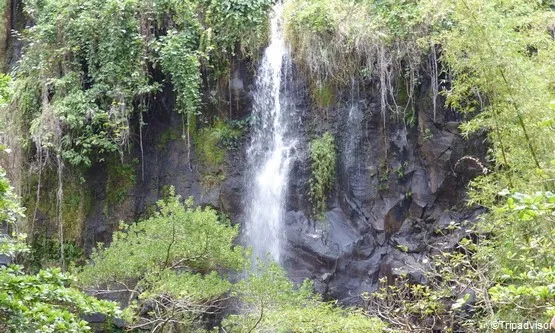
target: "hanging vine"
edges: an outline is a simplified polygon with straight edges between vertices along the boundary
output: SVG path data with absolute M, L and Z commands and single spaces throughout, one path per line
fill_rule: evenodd
M 227 60 L 238 51 L 245 55 L 255 55 L 259 47 L 265 43 L 268 14 L 272 1 L 208 0 L 180 1 L 154 0 L 94 0 L 90 1 L 60 0 L 30 1 L 25 2 L 24 9 L 33 25 L 24 30 L 22 56 L 14 72 L 14 96 L 11 107 L 21 123 L 13 123 L 13 137 L 21 136 L 23 147 L 35 146 L 35 150 L 28 149 L 29 158 L 38 168 L 38 182 L 36 190 L 32 226 L 37 218 L 45 168 L 55 168 L 58 179 L 56 194 L 56 220 L 60 245 L 60 260 L 64 268 L 63 184 L 64 169 L 83 171 L 97 161 L 102 161 L 117 153 L 122 161 L 129 150 L 133 131 L 131 119 L 138 119 L 138 130 L 142 180 L 145 176 L 143 136 L 145 123 L 144 114 L 163 87 L 173 87 L 177 98 L 175 111 L 183 115 L 186 131 L 185 137 L 190 153 L 201 97 L 201 70 L 215 80 L 227 71 Z
M 219 1 L 205 0 L 174 2 L 163 0 L 136 0 L 126 1 L 106 0 L 80 1 L 68 0 L 56 1 L 28 1 L 24 8 L 35 25 L 26 29 L 23 56 L 15 73 L 16 83 L 15 99 L 16 109 L 25 115 L 25 121 L 37 127 L 43 116 L 42 104 L 34 96 L 47 94 L 53 117 L 58 118 L 62 130 L 61 151 L 63 160 L 73 166 L 89 166 L 102 155 L 118 152 L 122 154 L 128 146 L 131 129 L 130 119 L 135 113 L 144 111 L 140 103 L 159 91 L 162 85 L 171 82 L 177 94 L 177 111 L 186 115 L 188 127 L 199 108 L 201 64 L 214 73 L 226 71 L 217 67 L 227 63 L 220 61 L 236 51 L 238 44 L 245 53 L 251 53 L 265 41 L 267 15 L 272 1 L 262 0 L 245 2 L 236 0 Z M 160 79 L 152 75 L 159 65 L 167 77 Z M 45 82 L 49 87 L 36 85 L 32 82 Z M 26 137 L 38 143 L 37 137 Z M 51 147 L 43 146 L 47 151 Z

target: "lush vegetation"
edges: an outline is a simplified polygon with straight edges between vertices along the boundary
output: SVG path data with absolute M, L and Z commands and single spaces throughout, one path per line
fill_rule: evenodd
M 222 324 L 227 332 L 271 331 L 288 327 L 293 331 L 310 332 L 316 328 L 320 332 L 340 332 L 345 326 L 354 331 L 380 332 L 384 326 L 379 320 L 369 318 L 359 311 L 343 309 L 322 301 L 313 292 L 309 281 L 296 290 L 281 268 L 274 264 L 259 267 L 258 273 L 253 273 L 250 277 L 235 284 L 230 282 L 229 273 L 237 274 L 250 265 L 244 248 L 233 244 L 239 229 L 210 208 L 191 208 L 191 202 L 181 203 L 171 189 L 169 199 L 158 203 L 158 212 L 148 219 L 132 225 L 122 224 L 122 230 L 116 233 L 110 246 L 104 249 L 101 244 L 91 257 L 92 263 L 80 269 L 78 276 L 80 283 L 96 295 L 117 294 L 128 303 L 126 313 L 130 328 L 144 328 L 154 331 L 163 331 L 172 327 L 201 331 L 208 326 L 209 315 L 220 314 L 227 306 L 232 296 L 241 307 L 240 314 L 227 317 Z
M 265 41 L 267 13 L 270 0 L 248 1 L 212 1 L 208 0 L 190 1 L 82 1 L 68 0 L 64 1 L 28 1 L 25 8 L 34 25 L 23 32 L 26 44 L 23 57 L 15 73 L 16 80 L 14 106 L 22 118 L 20 136 L 37 146 L 37 154 L 60 154 L 64 160 L 73 165 L 90 165 L 93 160 L 111 152 L 121 151 L 130 144 L 130 118 L 141 114 L 164 85 L 171 83 L 177 95 L 176 111 L 185 114 L 190 125 L 192 116 L 199 112 L 201 71 L 202 66 L 213 73 L 212 79 L 217 80 L 225 69 L 230 55 L 239 50 L 236 45 L 241 45 L 243 53 L 252 52 Z M 166 79 L 160 79 L 159 71 L 166 73 Z
M 229 332 L 250 332 L 254 330 L 271 331 L 286 327 L 297 332 L 312 332 L 316 328 L 321 332 L 342 332 L 346 328 L 352 331 L 380 332 L 384 327 L 380 320 L 369 318 L 359 310 L 340 308 L 320 300 L 319 296 L 313 294 L 311 284 L 307 281 L 296 290 L 279 266 L 272 264 L 266 267 L 261 266 L 259 272 L 235 284 L 228 279 L 228 274 L 244 269 L 247 262 L 245 250 L 233 242 L 238 230 L 212 209 L 192 208 L 190 201 L 183 205 L 171 192 L 169 198 L 158 203 L 158 210 L 152 217 L 132 225 L 122 224 L 122 230 L 114 234 L 112 244 L 106 249 L 101 244 L 91 257 L 91 263 L 77 270 L 78 284 L 97 297 L 115 296 L 127 306 L 124 312 L 120 311 L 115 303 L 99 300 L 70 286 L 76 279 L 58 269 L 41 270 L 37 275 L 25 274 L 22 266 L 16 265 L 0 268 L 0 328 L 12 332 L 86 332 L 91 328 L 79 315 L 104 313 L 112 318 L 124 318 L 128 329 L 144 329 L 157 332 L 179 329 L 203 331 L 208 328 L 210 316 L 221 313 L 233 297 L 241 306 L 240 314 L 227 317 L 221 325 Z M 6 181 L 2 177 L 2 215 L 13 226 L 13 220 L 21 211 Z M 0 253 L 14 258 L 17 254 L 27 252 L 28 248 L 21 239 L 2 239 Z
M 478 204 L 490 208 L 470 237 L 459 244 L 460 253 L 444 253 L 433 259 L 429 286 L 420 286 L 401 280 L 396 286 L 385 287 L 369 298 L 370 308 L 402 330 L 425 331 L 440 327 L 446 331 L 488 329 L 487 323 L 495 320 L 519 322 L 527 320 L 548 323 L 555 313 L 553 238 L 555 231 L 553 220 L 553 172 L 555 143 L 553 139 L 555 47 L 554 34 L 555 13 L 553 1 L 492 1 L 474 0 L 452 1 L 321 1 L 295 0 L 288 3 L 287 26 L 297 57 L 313 80 L 321 84 L 330 81 L 345 85 L 351 77 L 376 77 L 379 83 L 382 111 L 408 110 L 404 104 L 413 98 L 414 88 L 422 79 L 422 65 L 430 79 L 435 118 L 439 92 L 445 96 L 447 106 L 471 119 L 461 126 L 465 136 L 485 129 L 489 134 L 489 172 L 473 181 L 470 188 L 470 204 Z M 395 87 L 404 83 L 408 83 L 407 96 L 394 96 Z M 457 226 L 452 228 L 472 231 L 472 226 Z M 470 306 L 466 302 L 471 295 L 473 299 Z
M 17 198 L 6 177 L 4 170 L 0 168 L 0 226 L 2 230 L 12 231 L 11 236 L 0 232 L 0 258 L 2 262 L 0 266 L 0 330 L 7 332 L 82 332 L 91 330 L 87 322 L 79 317 L 85 314 L 101 313 L 114 317 L 119 315 L 119 310 L 115 303 L 99 300 L 85 294 L 73 286 L 75 280 L 71 275 L 61 272 L 59 268 L 41 270 L 36 274 L 29 274 L 19 262 L 30 250 L 25 241 L 26 235 L 19 232 L 17 223 L 24 217 L 24 209 L 20 206 Z M 5 85 L 1 85 L 0 104 L 4 104 L 9 94 Z M 3 74 L 0 81 L 5 83 L 9 81 Z M 3 147 L 1 153 L 5 153 L 7 148 Z
M 494 171 L 474 181 L 470 193 L 472 201 L 490 208 L 490 212 L 479 226 L 492 235 L 478 244 L 476 259 L 485 263 L 492 286 L 487 293 L 481 293 L 480 297 L 492 299 L 488 316 L 492 319 L 520 321 L 531 320 L 546 322 L 555 315 L 553 236 L 555 229 L 552 218 L 554 209 L 549 204 L 552 200 L 554 151 L 553 126 L 555 91 L 552 73 L 555 65 L 555 43 L 553 39 L 553 23 L 555 19 L 552 2 L 529 3 L 522 1 L 505 2 L 501 1 L 479 2 L 466 0 L 453 7 L 452 18 L 457 23 L 455 31 L 444 37 L 444 61 L 450 65 L 455 77 L 447 96 L 449 104 L 458 110 L 470 112 L 481 111 L 474 119 L 463 126 L 466 134 L 481 129 L 488 129 L 492 146 L 490 158 L 494 161 Z M 467 53 L 470 44 L 474 51 Z
M 241 270 L 245 256 L 241 247 L 232 245 L 238 232 L 237 227 L 230 226 L 228 221 L 220 220 L 213 209 L 190 208 L 190 201 L 186 207 L 179 202 L 179 198 L 171 194 L 167 201 L 158 202 L 158 212 L 148 219 L 131 225 L 122 223 L 120 232 L 115 233 L 110 247 L 104 249 L 101 243 L 91 257 L 93 264 L 85 266 L 78 275 L 80 283 L 94 288 L 96 293 L 125 293 L 126 298 L 132 302 L 128 310 L 134 311 L 135 318 L 131 321 L 139 326 L 146 326 L 145 322 L 155 327 L 180 325 L 193 326 L 200 315 L 219 310 L 232 284 L 219 272 Z M 144 308 L 146 303 L 148 313 Z
M 247 261 L 247 251 L 234 243 L 239 230 L 212 208 L 195 208 L 172 195 L 159 203 L 154 215 L 133 224 L 122 224 L 110 247 L 98 246 L 89 264 L 74 269 L 79 281 L 58 269 L 39 269 L 59 255 L 62 270 L 83 253 L 72 248 L 63 237 L 81 232 L 78 223 L 64 231 L 64 220 L 79 220 L 87 208 L 87 194 L 63 184 L 68 169 L 83 170 L 96 162 L 118 159 L 137 141 L 142 149 L 143 114 L 148 111 L 163 91 L 174 90 L 176 110 L 184 118 L 184 138 L 206 168 L 205 183 L 217 184 L 225 174 L 224 153 L 242 135 L 232 122 L 207 115 L 210 124 L 199 130 L 196 125 L 206 96 L 201 94 L 203 84 L 213 89 L 219 79 L 226 78 L 231 55 L 255 56 L 266 40 L 269 0 L 123 0 L 26 0 L 25 11 L 33 25 L 23 31 L 24 53 L 13 73 L 13 84 L 6 75 L 0 78 L 3 135 L 21 144 L 25 156 L 21 165 L 33 165 L 34 207 L 56 203 L 47 213 L 59 226 L 58 245 L 33 239 L 34 250 L 28 248 L 17 224 L 23 213 L 3 172 L 0 176 L 0 224 L 6 224 L 14 236 L 0 240 L 0 254 L 8 255 L 16 264 L 0 268 L 0 331 L 88 331 L 80 315 L 98 312 L 125 319 L 128 327 L 163 331 L 178 327 L 194 330 L 212 329 L 213 316 L 227 306 L 237 310 L 220 324 L 227 332 L 286 331 L 302 332 L 381 331 L 385 325 L 366 316 L 373 313 L 401 331 L 488 331 L 492 321 L 548 323 L 555 314 L 555 124 L 555 5 L 554 1 L 494 0 L 351 0 L 289 0 L 285 15 L 286 30 L 296 60 L 308 80 L 315 108 L 325 109 L 334 105 L 338 90 L 355 80 L 378 87 L 385 132 L 387 118 L 416 123 L 414 97 L 424 81 L 429 87 L 434 122 L 441 102 L 468 120 L 460 127 L 465 137 L 485 130 L 488 134 L 487 172 L 470 182 L 469 203 L 489 208 L 477 225 L 453 225 L 437 233 L 467 232 L 453 252 L 440 251 L 429 261 L 426 286 L 416 284 L 403 276 L 372 294 L 363 295 L 367 313 L 323 302 L 308 282 L 295 288 L 278 267 L 269 264 L 244 280 L 234 282 Z M 337 157 L 334 136 L 327 132 L 310 144 L 310 198 L 314 215 L 321 217 L 335 184 Z M 134 181 L 133 168 L 127 165 L 110 171 L 108 199 L 120 203 Z M 73 286 L 77 285 L 97 295 L 115 295 L 127 309 L 121 314 L 114 304 L 86 295 Z M 41 200 L 41 187 L 57 188 Z M 34 275 L 18 263 L 31 262 Z M 403 165 L 395 171 L 400 179 L 406 175 Z M 49 258 L 40 258 L 39 252 L 49 252 Z
M 39 213 L 44 213 L 57 230 L 57 235 L 46 234 L 45 244 L 55 237 L 60 244 L 80 242 L 84 220 L 90 207 L 90 194 L 83 189 L 84 176 L 91 164 L 107 162 L 108 166 L 108 206 L 122 203 L 135 181 L 133 174 L 136 161 L 141 164 L 144 178 L 143 142 L 144 116 L 169 95 L 168 107 L 183 117 L 183 133 L 177 137 L 185 139 L 191 152 L 197 136 L 202 140 L 197 144 L 210 166 L 203 182 L 213 186 L 226 176 L 220 165 L 226 147 L 220 147 L 218 138 L 208 133 L 209 129 L 197 129 L 197 118 L 201 112 L 201 85 L 214 90 L 220 80 L 226 80 L 232 58 L 256 57 L 258 50 L 266 41 L 268 12 L 271 5 L 271 0 L 243 1 L 236 0 L 222 1 L 205 0 L 193 1 L 142 0 L 124 1 L 97 0 L 30 1 L 24 3 L 25 21 L 30 23 L 17 35 L 22 43 L 22 57 L 13 69 L 13 96 L 0 116 L 5 139 L 14 151 L 13 163 L 19 175 L 25 204 L 32 210 L 26 228 L 33 243 L 39 232 L 35 227 Z M 126 154 L 135 147 L 141 148 L 141 160 L 128 161 Z M 218 126 L 214 112 L 203 116 L 210 128 Z M 69 262 L 65 257 L 65 246 L 61 244 L 59 260 L 65 268 Z
M 406 0 L 384 1 L 363 0 L 359 1 L 323 0 L 292 0 L 287 2 L 286 19 L 286 31 L 294 50 L 294 55 L 313 86 L 313 97 L 318 106 L 330 106 L 330 102 L 332 87 L 343 89 L 351 84 L 352 80 L 370 81 L 374 79 L 378 79 L 381 95 L 380 103 L 383 121 L 389 118 L 388 112 L 399 119 L 407 117 L 414 101 L 415 89 L 419 83 L 419 76 L 422 67 L 429 67 L 432 79 L 438 77 L 437 60 L 434 41 L 431 33 L 435 23 L 443 17 L 444 13 L 436 10 L 436 1 L 416 1 Z M 433 97 L 435 110 L 437 96 L 437 80 L 431 79 L 435 93 Z M 405 91 L 404 96 L 399 96 L 399 86 Z M 429 55 L 430 61 L 425 57 Z
M 237 273 L 246 267 L 248 255 L 243 248 L 234 244 L 239 229 L 211 208 L 192 208 L 192 201 L 188 199 L 183 205 L 170 187 L 166 200 L 160 201 L 156 210 L 151 217 L 131 225 L 122 223 L 121 231 L 114 233 L 110 247 L 99 244 L 90 257 L 90 264 L 74 269 L 81 287 L 97 297 L 110 296 L 120 300 L 127 307 L 122 313 L 116 303 L 97 299 L 75 288 L 76 279 L 58 268 L 43 270 L 34 275 L 26 273 L 22 265 L 12 264 L 0 268 L 0 330 L 10 332 L 86 332 L 92 329 L 81 316 L 88 314 L 103 314 L 108 316 L 107 325 L 111 318 L 125 319 L 127 329 L 145 329 L 155 332 L 177 329 L 205 331 L 212 315 L 218 314 L 228 305 L 231 295 L 242 306 L 241 315 L 230 315 L 222 324 L 228 332 L 245 332 L 281 329 L 286 326 L 295 331 L 311 332 L 317 326 L 321 332 L 340 332 L 346 327 L 352 330 L 381 331 L 384 325 L 377 319 L 370 319 L 360 311 L 343 309 L 322 301 L 314 294 L 308 281 L 297 291 L 288 280 L 283 270 L 276 265 L 260 268 L 261 275 L 256 274 L 234 285 L 229 278 L 230 273 Z M 0 259 L 23 260 L 31 251 L 24 241 L 25 235 L 18 232 L 17 221 L 25 216 L 2 169 L 0 175 L 0 223 L 13 232 L 13 238 L 2 234 L 0 242 Z M 236 135 L 221 124 L 213 134 L 217 140 L 228 144 Z M 3 104 L 8 98 L 9 79 L 3 76 L 1 95 Z M 61 247 L 44 239 L 56 256 Z M 48 252 L 46 246 L 40 247 L 34 242 L 36 251 Z M 261 305 L 257 309 L 249 304 Z

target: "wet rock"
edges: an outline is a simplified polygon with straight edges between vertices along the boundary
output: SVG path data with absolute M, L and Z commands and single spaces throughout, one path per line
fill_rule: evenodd
M 409 213 L 409 209 L 410 201 L 405 198 L 400 201 L 388 211 L 384 218 L 384 227 L 386 234 L 393 234 L 399 231 Z
M 453 248 L 464 234 L 436 234 L 437 227 L 453 219 L 461 221 L 472 215 L 477 209 L 455 206 L 464 199 L 466 182 L 472 177 L 463 179 L 454 174 L 451 169 L 458 158 L 467 154 L 482 156 L 486 152 L 471 141 L 467 143 L 459 136 L 457 116 L 448 110 L 438 111 L 437 119 L 433 122 L 429 106 L 417 100 L 418 122 L 412 129 L 402 124 L 387 121 L 386 127 L 387 139 L 383 138 L 384 130 L 378 102 L 368 102 L 378 98 L 370 91 L 364 99 L 362 123 L 364 132 L 352 136 L 353 127 L 347 119 L 348 106 L 331 108 L 328 121 L 335 124 L 336 129 L 332 129 L 339 147 L 356 147 L 357 158 L 343 156 L 347 153 L 341 148 L 338 164 L 337 186 L 328 204 L 329 210 L 326 214 L 325 226 L 315 237 L 314 229 L 299 228 L 299 223 L 305 226 L 319 225 L 307 216 L 293 218 L 294 214 L 287 216 L 287 254 L 289 263 L 296 263 L 285 267 L 299 281 L 306 277 L 318 280 L 318 291 L 324 291 L 328 297 L 339 299 L 346 303 L 356 303 L 358 296 L 362 291 L 376 290 L 378 277 L 387 276 L 389 280 L 406 273 L 413 282 L 426 283 L 426 277 L 424 273 L 432 255 L 431 245 L 442 243 Z M 296 182 L 288 203 L 299 202 L 297 196 L 306 196 L 308 189 L 309 168 L 295 170 L 294 177 L 304 181 L 305 191 L 299 190 L 304 184 Z M 308 201 L 287 206 L 295 211 L 310 212 Z M 330 131 L 329 127 L 317 125 L 312 131 L 318 133 Z M 384 141 L 388 143 L 389 149 L 384 149 Z

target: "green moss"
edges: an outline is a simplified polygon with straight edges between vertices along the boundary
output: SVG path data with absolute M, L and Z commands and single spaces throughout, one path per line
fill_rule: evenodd
M 80 181 L 75 180 L 68 182 L 64 188 L 64 195 L 62 209 L 62 218 L 64 225 L 64 238 L 70 241 L 80 242 L 82 237 L 85 220 L 92 206 L 92 198 L 91 194 L 83 185 Z
M 204 187 L 209 188 L 217 186 L 225 179 L 226 175 L 225 157 L 226 151 L 236 149 L 246 127 L 245 121 L 236 121 L 226 122 L 220 119 L 216 119 L 212 125 L 200 129 L 193 134 L 194 138 L 196 151 L 199 161 L 202 166 L 201 172 L 202 178 L 201 180 Z
M 410 83 L 410 79 L 406 78 L 402 75 L 399 75 L 398 80 L 398 84 L 395 85 L 395 104 L 397 105 L 397 109 L 394 116 L 399 120 L 401 119 L 409 126 L 413 126 L 416 122 L 416 114 L 414 106 L 414 96 L 411 96 L 411 86 L 415 85 Z
M 107 162 L 107 168 L 108 178 L 106 192 L 107 190 L 107 200 L 106 204 L 109 206 L 113 206 L 123 202 L 126 198 L 130 189 L 133 187 L 136 181 L 135 169 L 134 165 L 136 161 L 132 163 L 121 163 L 120 159 L 113 158 Z
M 30 245 L 30 254 L 26 259 L 26 265 L 32 273 L 48 267 L 55 267 L 59 265 L 60 253 L 60 245 L 58 239 L 46 236 L 42 234 L 33 238 Z M 83 248 L 74 240 L 64 241 L 63 246 L 64 256 L 66 263 L 83 263 L 85 257 Z
M 62 217 L 65 240 L 80 243 L 82 238 L 82 232 L 85 220 L 92 206 L 92 197 L 90 191 L 84 186 L 82 178 L 74 174 L 64 175 L 63 184 Z M 34 212 L 37 208 L 37 212 L 46 218 L 48 225 L 39 226 L 37 221 L 34 222 L 34 233 L 44 233 L 37 228 L 42 227 L 55 231 L 55 226 L 58 218 L 57 201 L 57 191 L 58 181 L 56 171 L 51 169 L 45 169 L 42 173 L 40 199 L 37 207 L 36 196 L 36 192 L 38 184 L 38 174 L 27 174 L 29 192 L 24 197 L 24 203 L 28 210 L 27 218 L 29 227 L 33 223 Z
M 170 142 L 173 141 L 177 140 L 181 138 L 181 133 L 178 133 L 176 129 L 172 128 L 170 128 L 162 133 L 156 146 L 158 151 L 159 150 L 166 151 Z
M 315 215 L 322 219 L 326 208 L 326 203 L 328 196 L 333 188 L 335 181 L 336 167 L 337 157 L 334 137 L 327 131 L 323 136 L 312 140 L 310 147 L 311 153 L 311 167 L 312 171 L 310 181 L 310 200 L 313 206 L 313 211 Z
M 209 169 L 209 173 L 213 173 L 224 169 L 225 154 L 227 150 L 236 146 L 237 142 L 243 133 L 242 128 L 239 123 L 236 127 L 234 123 L 223 122 L 225 121 L 218 119 L 210 126 L 199 129 L 195 134 L 194 138 L 197 155 L 201 163 L 204 166 Z
M 334 101 L 334 94 L 332 85 L 328 82 L 321 84 L 313 84 L 311 91 L 312 91 L 312 97 L 313 101 L 318 108 L 323 109 L 330 107 Z
M 30 233 L 33 224 L 33 232 L 30 236 L 31 253 L 27 259 L 27 265 L 32 271 L 47 267 L 59 265 L 60 253 L 60 246 L 57 233 L 58 210 L 57 203 L 57 190 L 58 182 L 56 170 L 47 168 L 42 171 L 40 199 L 37 206 L 36 192 L 39 180 L 38 173 L 30 173 L 26 176 L 28 192 L 22 199 L 27 209 L 27 225 Z M 81 247 L 85 222 L 92 206 L 92 196 L 88 188 L 84 186 L 83 181 L 78 172 L 72 173 L 68 171 L 64 176 L 63 183 L 62 219 L 63 223 L 64 241 L 63 247 L 66 263 L 75 262 L 83 258 L 84 253 Z M 33 221 L 37 209 L 37 220 Z

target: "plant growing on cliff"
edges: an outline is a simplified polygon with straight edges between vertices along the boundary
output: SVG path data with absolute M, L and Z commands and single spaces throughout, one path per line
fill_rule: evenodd
M 332 191 L 335 181 L 337 157 L 334 137 L 327 131 L 322 137 L 312 140 L 310 147 L 311 157 L 311 167 L 312 171 L 310 181 L 310 200 L 313 206 L 313 213 L 320 218 L 322 218 L 326 208 L 326 202 L 331 191 Z
M 475 320 L 491 314 L 494 308 L 487 292 L 494 284 L 494 280 L 486 275 L 491 266 L 491 256 L 484 256 L 475 252 L 480 247 L 471 241 L 472 235 L 461 239 L 454 249 L 434 248 L 435 255 L 427 257 L 412 266 L 399 268 L 391 273 L 392 279 L 384 277 L 379 280 L 378 290 L 363 294 L 362 298 L 368 313 L 375 314 L 381 319 L 391 324 L 393 328 L 403 332 L 428 332 L 438 330 L 444 332 L 480 332 L 489 330 L 488 323 Z M 406 269 L 419 271 L 426 280 L 425 284 L 418 283 L 402 272 Z M 456 226 L 457 232 L 469 233 L 470 225 Z M 454 231 L 448 228 L 442 232 L 450 233 Z
M 1 121 L 7 125 L 5 136 L 12 141 L 19 154 L 14 157 L 16 168 L 30 167 L 30 173 L 38 172 L 37 187 L 21 186 L 36 191 L 36 207 L 44 205 L 46 200 L 40 200 L 44 186 L 44 171 L 55 166 L 57 173 L 56 197 L 48 202 L 51 213 L 49 222 L 57 223 L 59 243 L 63 245 L 70 220 L 65 217 L 64 180 L 73 172 L 82 174 L 93 164 L 118 155 L 122 160 L 136 140 L 141 151 L 142 172 L 144 178 L 143 143 L 143 115 L 162 103 L 164 108 L 172 107 L 184 117 L 183 125 L 187 130 L 187 142 L 190 149 L 192 142 L 191 131 L 194 127 L 200 104 L 201 71 L 207 84 L 212 84 L 227 72 L 230 57 L 240 50 L 252 55 L 256 53 L 249 48 L 256 48 L 266 41 L 267 15 L 271 4 L 271 0 L 229 0 L 225 1 L 207 0 L 181 1 L 151 0 L 92 0 L 88 1 L 66 0 L 30 1 L 21 4 L 28 18 L 23 21 L 33 23 L 21 31 L 22 56 L 14 69 L 14 93 L 9 108 L 1 112 Z M 166 96 L 160 96 L 169 92 L 173 87 L 176 97 L 176 105 L 166 104 Z M 119 200 L 126 190 L 120 189 L 109 193 Z M 60 246 L 60 261 L 64 264 L 63 246 Z M 29 219 L 37 219 L 36 209 Z M 73 233 L 69 240 L 76 240 Z
M 432 77 L 431 84 L 434 114 L 436 110 L 438 93 L 438 77 L 437 58 L 434 47 L 434 26 L 442 24 L 447 12 L 436 9 L 435 1 L 415 1 L 407 0 L 395 1 L 293 0 L 288 2 L 285 14 L 286 33 L 294 49 L 294 56 L 311 81 L 320 87 L 322 82 L 338 87 L 346 87 L 355 79 L 366 80 L 379 79 L 380 101 L 383 121 L 386 122 L 386 110 L 396 114 L 400 108 L 405 114 L 410 108 L 422 66 L 428 67 Z M 407 87 L 405 96 L 396 96 L 396 87 L 402 86 L 406 83 Z M 431 60 L 428 65 L 425 60 L 429 52 Z
M 145 105 L 153 103 L 154 96 L 166 83 L 171 82 L 177 94 L 177 111 L 187 115 L 187 121 L 199 111 L 201 64 L 210 71 L 220 73 L 225 69 L 226 60 L 241 44 L 245 49 L 259 47 L 265 40 L 267 14 L 271 0 L 233 1 L 198 0 L 185 2 L 132 0 L 128 1 L 103 0 L 81 1 L 70 0 L 56 1 L 27 1 L 24 8 L 34 23 L 23 35 L 26 41 L 22 59 L 16 71 L 16 95 L 14 107 L 23 123 L 23 138 L 32 141 L 45 151 L 56 150 L 71 164 L 89 166 L 98 155 L 121 150 L 129 144 L 130 118 L 141 113 Z M 158 67 L 166 74 L 166 78 L 159 78 Z
M 443 260 L 445 266 L 437 274 L 440 279 L 463 267 L 472 275 L 478 262 L 484 276 L 469 276 L 469 285 L 482 287 L 475 289 L 478 299 L 488 311 L 474 311 L 472 321 L 493 320 L 520 321 L 527 316 L 545 322 L 553 315 L 552 274 L 552 240 L 554 230 L 550 215 L 539 215 L 534 209 L 546 206 L 554 186 L 555 139 L 552 102 L 555 98 L 553 73 L 555 69 L 554 13 L 552 0 L 539 2 L 491 0 L 431 1 L 319 1 L 298 0 L 290 2 L 293 9 L 287 13 L 288 31 L 299 59 L 312 76 L 341 82 L 352 78 L 352 68 L 366 67 L 365 75 L 373 75 L 380 83 L 382 113 L 388 103 L 395 102 L 391 92 L 393 74 L 405 65 L 409 67 L 408 101 L 412 97 L 411 86 L 417 81 L 415 70 L 422 64 L 422 58 L 429 53 L 432 66 L 428 66 L 434 98 L 433 110 L 440 77 L 445 78 L 447 103 L 454 111 L 468 114 L 472 119 L 461 126 L 464 136 L 487 130 L 492 171 L 471 182 L 470 203 L 489 207 L 489 212 L 480 223 L 480 230 L 489 232 L 489 239 L 482 239 L 458 260 Z M 510 193 L 523 193 L 510 210 L 500 194 L 507 187 Z M 452 285 L 433 285 L 427 296 L 436 298 Z M 445 73 L 438 73 L 438 59 Z M 444 308 L 443 314 L 448 318 L 451 310 Z M 423 134 L 425 140 L 430 140 L 427 129 Z M 407 320 L 415 319 L 408 311 Z M 470 248 L 466 243 L 460 248 Z M 480 279 L 487 282 L 481 286 Z M 354 19 L 363 16 L 368 19 Z

